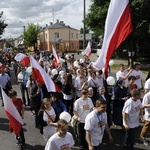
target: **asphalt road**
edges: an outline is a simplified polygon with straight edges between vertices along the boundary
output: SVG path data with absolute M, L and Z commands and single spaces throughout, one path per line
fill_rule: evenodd
M 29 150 L 44 150 L 45 144 L 46 144 L 42 136 L 39 131 L 39 130 L 34 127 L 34 116 L 31 116 L 28 107 L 26 107 L 25 112 L 25 116 L 24 121 L 25 125 L 23 127 L 26 140 L 26 148 Z M 16 145 L 15 137 L 13 133 L 9 133 L 8 119 L 7 119 L 3 106 L 2 108 L 0 104 L 0 150 L 18 150 L 18 148 Z M 113 143 L 110 144 L 108 140 L 107 135 L 104 136 L 104 138 L 101 150 L 122 150 L 124 149 L 122 145 L 124 134 L 120 127 L 116 127 L 112 126 L 111 128 L 111 132 L 114 140 Z M 142 124 L 141 124 L 139 128 L 139 130 L 136 134 L 136 139 L 135 150 L 150 150 L 150 146 L 144 146 L 138 139 Z M 11 80 L 13 84 L 13 88 L 18 92 L 18 97 L 22 97 L 21 96 L 20 90 L 15 78 L 13 71 L 11 71 L 12 77 L 11 75 Z M 150 143 L 150 133 L 148 136 L 148 140 Z M 79 149 L 79 147 L 75 147 L 78 149 Z M 0 103 L 1 105 L 1 101 Z

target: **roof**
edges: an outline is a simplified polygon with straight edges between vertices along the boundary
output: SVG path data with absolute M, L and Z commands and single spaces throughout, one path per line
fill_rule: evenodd
M 64 25 L 66 24 L 62 21 L 57 20 L 57 22 L 48 26 L 48 25 L 42 29 L 57 29 L 64 28 L 68 28 L 76 30 L 78 29 L 73 28 L 68 25 Z

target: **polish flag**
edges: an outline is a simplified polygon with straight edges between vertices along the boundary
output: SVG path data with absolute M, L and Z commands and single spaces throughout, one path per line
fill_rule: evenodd
M 86 48 L 82 53 L 82 55 L 90 56 L 92 52 L 91 51 L 91 44 L 89 40 L 87 47 Z
M 126 38 L 132 31 L 132 24 L 130 10 L 129 4 L 129 0 L 111 0 L 105 24 L 105 28 L 104 37 L 103 43 L 100 55 L 96 61 L 92 64 L 98 69 L 106 68 L 105 69 L 105 74 L 107 74 L 107 70 L 109 62 L 110 59 L 113 53 Z
M 7 67 L 1 63 L 0 64 L 0 69 L 3 69 Z
M 59 66 L 58 65 L 60 62 L 58 54 L 57 54 L 55 49 L 54 48 L 52 44 L 52 54 L 53 52 L 55 66 Z
M 10 126 L 13 130 L 16 136 L 18 135 L 21 129 L 23 124 L 23 120 L 20 115 L 18 111 L 15 106 L 10 99 L 3 90 L 2 88 L 1 88 L 3 100 L 4 102 L 4 108 L 7 116 L 9 120 L 9 124 Z
M 55 83 L 53 81 L 45 71 L 31 55 L 29 56 L 30 60 L 30 64 L 32 68 L 32 73 L 34 80 L 35 80 L 39 83 L 41 84 L 45 84 L 47 88 L 48 92 L 60 92 L 60 90 L 56 84 L 55 86 Z
M 19 63 L 26 67 L 27 66 L 29 66 L 30 62 L 30 61 L 29 57 L 22 53 L 18 53 L 14 58 L 16 61 L 21 62 Z

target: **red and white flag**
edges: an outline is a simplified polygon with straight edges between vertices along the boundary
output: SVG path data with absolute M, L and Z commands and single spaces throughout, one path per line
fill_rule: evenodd
M 2 88 L 1 88 L 3 100 L 4 102 L 4 108 L 7 116 L 9 120 L 9 124 L 10 126 L 13 130 L 16 136 L 17 135 L 18 135 L 21 129 L 23 124 L 23 120 L 20 115 L 18 111 L 15 106 L 11 100 L 6 94 L 3 90 Z
M 21 62 L 19 63 L 26 67 L 27 66 L 29 66 L 30 62 L 29 57 L 22 53 L 18 53 L 14 58 L 16 61 Z
M 57 54 L 55 49 L 54 48 L 52 44 L 52 54 L 53 52 L 55 66 L 59 66 L 58 65 L 60 62 L 58 54 Z
M 109 61 L 113 53 L 126 38 L 132 31 L 132 24 L 130 10 L 129 4 L 129 0 L 111 0 L 106 19 L 105 26 L 104 38 L 102 47 L 100 55 L 96 61 L 92 64 L 98 69 L 100 69 L 105 68 L 105 72 L 106 74 L 109 62 Z
M 82 53 L 82 55 L 90 56 L 92 52 L 91 51 L 91 44 L 89 40 L 87 47 L 86 48 Z
M 0 64 L 0 69 L 3 69 L 7 67 L 1 63 Z
M 35 80 L 39 83 L 41 84 L 45 84 L 47 88 L 48 92 L 60 92 L 60 89 L 58 87 L 49 76 L 45 71 L 31 55 L 29 56 L 30 60 L 30 64 L 32 68 L 32 73 L 34 80 Z

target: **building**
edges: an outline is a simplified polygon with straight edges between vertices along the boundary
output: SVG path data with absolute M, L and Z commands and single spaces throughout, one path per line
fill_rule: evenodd
M 38 49 L 41 50 L 46 50 L 51 51 L 52 49 L 52 44 L 57 51 L 68 52 L 72 52 L 77 50 L 78 48 L 79 50 L 79 30 L 73 28 L 67 25 L 62 21 L 57 20 L 57 22 L 53 24 L 54 23 L 50 23 L 49 27 L 47 24 L 46 26 L 39 34 L 38 45 Z

